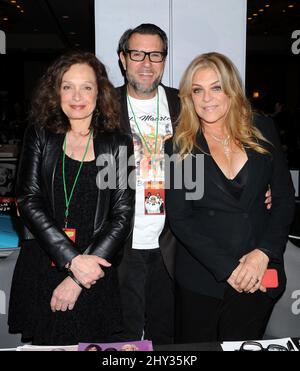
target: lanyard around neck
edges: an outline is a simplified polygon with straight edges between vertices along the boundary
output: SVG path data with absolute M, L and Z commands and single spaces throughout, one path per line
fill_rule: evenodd
M 69 197 L 68 198 L 67 190 L 65 172 L 65 165 L 66 147 L 66 143 L 67 135 L 66 133 L 63 145 L 63 152 L 62 169 L 63 181 L 65 200 L 65 207 L 66 205 L 65 214 L 65 228 L 67 228 L 68 219 L 69 213 L 69 207 L 73 194 L 75 187 L 77 183 L 80 172 L 87 153 L 90 141 L 92 136 L 93 130 L 91 130 L 85 150 L 84 154 L 83 156 L 79 167 L 74 181 L 71 190 Z
M 150 155 L 154 154 L 153 153 L 149 145 L 141 131 L 136 118 L 130 99 L 128 93 L 127 94 L 127 98 L 130 108 L 132 112 L 134 121 L 138 129 L 140 135 Z M 158 131 L 159 113 L 159 92 L 157 88 L 157 110 L 156 115 L 157 113 L 156 122 L 156 129 L 155 140 L 154 155 L 156 154 L 157 150 Z

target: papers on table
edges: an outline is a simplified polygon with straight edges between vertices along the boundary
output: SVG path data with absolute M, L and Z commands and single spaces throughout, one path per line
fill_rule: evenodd
M 59 345 L 55 346 L 45 346 L 27 345 L 23 345 L 25 346 L 20 346 L 15 349 L 18 351 L 77 351 L 78 347 L 78 345 L 74 345 L 62 346 Z

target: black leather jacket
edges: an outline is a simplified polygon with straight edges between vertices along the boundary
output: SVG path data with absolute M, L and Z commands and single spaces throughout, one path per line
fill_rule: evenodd
M 76 256 L 80 254 L 72 242 L 55 222 L 54 193 L 53 185 L 55 170 L 64 139 L 64 134 L 55 134 L 32 125 L 26 130 L 20 163 L 16 190 L 18 207 L 22 220 L 31 233 L 25 232 L 24 238 L 35 238 L 60 270 Z M 126 239 L 131 234 L 135 199 L 135 191 L 129 187 L 120 190 L 117 185 L 116 189 L 98 189 L 97 203 L 94 224 L 94 232 L 92 240 L 84 253 L 96 255 L 104 258 L 111 262 L 112 260 L 122 248 Z M 126 170 L 126 160 L 124 152 L 118 150 L 120 146 L 125 146 L 127 150 L 127 158 L 133 154 L 132 140 L 129 135 L 106 133 L 99 133 L 94 139 L 94 148 L 96 160 L 100 154 L 112 155 L 115 159 L 117 179 L 116 184 L 128 185 L 128 176 L 134 173 L 134 167 L 128 167 L 128 172 L 121 170 Z M 102 165 L 97 161 L 98 170 L 105 168 L 108 172 L 113 169 L 103 163 Z M 122 164 L 119 169 L 120 159 Z

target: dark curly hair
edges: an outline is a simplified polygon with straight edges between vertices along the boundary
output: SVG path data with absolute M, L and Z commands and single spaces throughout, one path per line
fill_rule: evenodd
M 84 52 L 74 51 L 62 55 L 50 66 L 40 80 L 32 100 L 29 118 L 30 122 L 38 126 L 43 127 L 55 133 L 65 133 L 71 128 L 69 120 L 62 110 L 60 102 L 60 88 L 63 76 L 70 68 L 73 64 L 85 64 L 89 66 L 94 70 L 96 77 L 98 92 L 96 104 L 91 123 L 91 127 L 95 134 L 100 131 L 116 131 L 120 130 L 120 110 L 118 97 L 116 91 L 110 82 L 104 65 L 99 61 L 95 55 L 89 52 Z

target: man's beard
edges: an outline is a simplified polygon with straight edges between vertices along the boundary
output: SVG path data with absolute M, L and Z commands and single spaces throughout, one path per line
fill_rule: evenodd
M 161 76 L 160 76 L 156 79 L 153 82 L 150 86 L 145 86 L 145 85 L 140 83 L 133 78 L 132 76 L 127 73 L 126 75 L 128 83 L 133 87 L 135 91 L 140 93 L 143 94 L 147 94 L 151 93 L 156 90 L 159 85 L 161 81 Z

